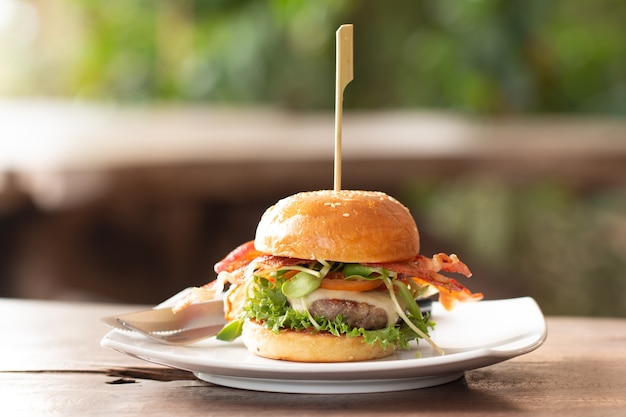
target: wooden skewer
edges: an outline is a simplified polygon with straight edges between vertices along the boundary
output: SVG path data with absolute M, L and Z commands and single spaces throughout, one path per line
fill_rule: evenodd
M 334 190 L 337 191 L 341 190 L 341 174 L 342 152 L 342 122 L 343 92 L 345 88 L 353 79 L 353 24 L 346 24 L 340 26 L 336 33 L 336 75 L 335 98 L 335 144 L 334 167 Z

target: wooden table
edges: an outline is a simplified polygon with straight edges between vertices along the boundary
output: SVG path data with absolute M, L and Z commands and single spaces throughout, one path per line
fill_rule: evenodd
M 0 416 L 62 415 L 67 416 L 214 416 L 268 416 L 395 415 L 481 416 L 488 415 L 569 416 L 626 416 L 626 319 L 557 317 L 548 317 L 549 335 L 544 345 L 532 353 L 489 367 L 468 372 L 460 380 L 433 388 L 388 393 L 351 395 L 318 395 L 278 394 L 240 390 L 217 386 L 196 379 L 189 373 L 150 364 L 101 347 L 98 343 L 108 330 L 98 319 L 103 316 L 119 313 L 138 307 L 129 305 L 0 299 L 0 324 L 2 331 L 0 350 Z

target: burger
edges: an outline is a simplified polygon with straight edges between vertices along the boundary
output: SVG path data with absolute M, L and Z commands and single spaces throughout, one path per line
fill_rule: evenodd
M 182 304 L 196 302 L 200 298 L 223 296 L 228 323 L 216 337 L 221 340 L 232 341 L 240 336 L 248 350 L 261 357 L 300 362 L 335 362 L 371 360 L 391 355 L 400 349 L 408 349 L 413 340 L 423 340 L 442 353 L 428 333 L 435 326 L 428 313 L 420 309 L 418 300 L 438 294 L 439 300 L 446 309 L 452 309 L 458 301 L 479 301 L 483 295 L 472 293 L 456 280 L 440 273 L 449 272 L 471 277 L 470 269 L 455 255 L 438 254 L 430 258 L 420 255 L 420 240 L 417 227 L 409 210 L 397 200 L 383 192 L 348 190 L 322 190 L 295 194 L 282 199 L 265 211 L 258 224 L 254 240 L 242 244 L 215 265 L 217 279 L 201 288 Z

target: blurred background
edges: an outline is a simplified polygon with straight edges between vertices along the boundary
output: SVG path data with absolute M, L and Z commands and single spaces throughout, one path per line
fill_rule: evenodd
M 282 197 L 300 191 L 333 187 L 335 31 L 342 23 L 354 23 L 354 79 L 344 94 L 343 188 L 377 189 L 390 193 L 411 208 L 422 236 L 422 254 L 457 253 L 475 272 L 467 286 L 492 298 L 532 295 L 547 314 L 626 316 L 626 2 L 615 0 L 472 0 L 401 0 L 390 3 L 352 0 L 297 1 L 147 0 L 0 0 L 0 296 L 33 298 L 158 303 L 187 286 L 202 285 L 214 278 L 213 265 L 235 246 L 254 237 L 255 226 L 266 207 Z

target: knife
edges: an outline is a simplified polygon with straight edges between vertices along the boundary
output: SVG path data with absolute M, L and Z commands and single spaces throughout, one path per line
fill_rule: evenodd
M 223 300 L 214 300 L 210 301 L 192 304 L 178 312 L 174 312 L 171 307 L 161 307 L 100 318 L 104 323 L 110 326 L 118 329 L 127 330 L 140 329 L 147 333 L 160 332 L 169 332 L 183 329 L 223 325 L 227 323 L 224 316 L 224 307 Z

